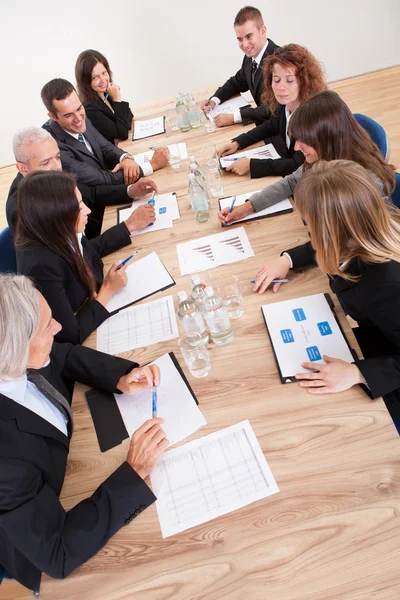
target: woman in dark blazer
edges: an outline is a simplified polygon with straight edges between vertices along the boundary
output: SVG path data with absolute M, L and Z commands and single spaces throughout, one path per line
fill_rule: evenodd
M 300 104 L 315 94 L 324 90 L 325 84 L 321 65 L 306 48 L 295 44 L 289 44 L 278 49 L 266 59 L 264 70 L 264 85 L 263 102 L 270 107 L 272 117 L 247 133 L 242 134 L 232 140 L 232 142 L 221 147 L 218 153 L 220 157 L 230 155 L 258 142 L 272 143 L 280 156 L 280 159 L 240 159 L 232 163 L 227 169 L 239 175 L 250 173 L 251 179 L 271 175 L 285 176 L 295 171 L 304 161 L 304 156 L 301 151 L 295 149 L 295 140 L 288 135 L 288 126 L 292 115 Z
M 132 125 L 133 115 L 127 102 L 121 100 L 121 92 L 119 86 L 113 83 L 112 74 L 107 59 L 99 52 L 90 49 L 82 52 L 78 57 L 75 68 L 78 94 L 85 108 L 87 116 L 96 129 L 109 141 L 114 144 L 127 139 Z
M 298 268 L 317 263 L 323 272 L 329 275 L 331 289 L 337 296 L 345 312 L 353 318 L 359 325 L 354 331 L 365 358 L 352 364 L 332 357 L 323 357 L 327 364 L 303 363 L 303 367 L 311 371 L 297 374 L 301 387 L 307 387 L 310 393 L 319 394 L 343 391 L 357 384 L 363 384 L 370 397 L 375 398 L 383 395 L 390 411 L 394 407 L 400 408 L 400 226 L 400 211 L 381 195 L 371 174 L 361 166 L 351 161 L 319 161 L 303 177 L 296 187 L 295 194 L 296 208 L 307 223 L 310 231 L 311 243 L 288 250 L 286 255 L 280 257 L 282 267 L 278 277 L 286 277 L 290 267 Z
M 126 266 L 117 270 L 119 263 L 115 263 L 104 277 L 101 258 L 131 243 L 130 233 L 147 225 L 155 220 L 154 208 L 149 205 L 138 207 L 126 221 L 109 229 L 103 234 L 89 240 L 82 236 L 90 211 L 82 201 L 81 195 L 76 186 L 76 179 L 71 173 L 35 171 L 26 176 L 18 187 L 18 218 L 15 242 L 17 254 L 17 269 L 19 273 L 32 277 L 50 306 L 54 318 L 62 325 L 62 329 L 55 337 L 60 342 L 82 343 L 92 331 L 110 316 L 106 306 L 112 295 L 127 284 Z

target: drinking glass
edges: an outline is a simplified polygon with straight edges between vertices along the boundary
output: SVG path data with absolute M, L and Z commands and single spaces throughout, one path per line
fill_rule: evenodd
M 244 311 L 242 294 L 241 292 L 238 278 L 234 275 L 221 278 L 218 281 L 218 291 L 219 295 L 222 299 L 231 319 L 237 319 L 242 315 Z
M 209 354 L 200 334 L 195 332 L 181 336 L 178 343 L 181 353 L 190 372 L 195 378 L 202 378 L 207 376 L 211 369 Z
M 208 187 L 213 197 L 219 197 L 224 194 L 224 190 L 222 181 L 221 174 L 219 167 L 219 158 L 211 158 L 206 161 L 207 177 L 207 181 Z
M 181 157 L 178 145 L 176 143 L 169 151 L 169 163 L 173 170 L 178 171 L 181 169 Z

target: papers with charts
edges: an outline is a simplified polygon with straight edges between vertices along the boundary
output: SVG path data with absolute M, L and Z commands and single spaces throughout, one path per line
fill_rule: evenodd
M 192 434 L 207 423 L 184 379 L 172 360 L 170 354 L 165 354 L 152 363 L 158 365 L 160 369 L 160 385 L 157 389 L 157 415 L 165 420 L 162 426 L 171 445 L 178 442 Z M 127 431 L 130 437 L 146 420 L 152 418 L 152 387 L 134 395 L 122 394 L 115 394 L 116 401 Z
M 139 121 L 135 120 L 134 123 L 134 127 L 133 140 L 139 140 L 145 138 L 154 136 L 165 132 L 165 117 L 161 116 L 153 119 Z
M 273 303 L 262 306 L 262 311 L 276 356 L 283 382 L 295 381 L 294 374 L 305 371 L 302 362 L 316 362 L 325 363 L 321 357 L 325 354 L 349 362 L 353 362 L 353 357 L 338 324 L 333 311 L 324 294 L 317 294 L 296 299 Z
M 231 165 L 233 161 L 231 159 L 237 158 L 266 159 L 271 159 L 273 160 L 281 158 L 277 152 L 273 144 L 269 143 L 269 144 L 256 148 L 249 150 L 244 150 L 244 151 L 229 155 L 229 156 L 220 158 L 220 164 L 223 169 Z
M 154 207 L 156 214 L 156 220 L 151 226 L 150 224 L 144 228 L 131 233 L 131 238 L 148 232 L 153 232 L 162 229 L 173 227 L 173 221 L 180 218 L 179 210 L 176 193 L 167 193 L 163 194 L 155 195 L 154 202 Z M 126 220 L 138 207 L 147 204 L 149 200 L 142 200 L 138 201 L 135 201 L 131 206 L 117 210 L 118 218 L 119 223 Z
M 236 262 L 254 256 L 254 253 L 244 228 L 240 227 L 232 230 L 227 230 L 222 233 L 208 236 L 177 245 L 177 250 L 181 274 L 184 275 L 199 271 L 206 270 L 225 264 Z
M 236 97 L 226 101 L 213 108 L 209 111 L 205 112 L 210 121 L 214 121 L 215 117 L 220 114 L 232 114 L 240 108 L 245 106 L 249 106 L 249 103 L 241 96 Z
M 99 326 L 97 330 L 97 350 L 111 354 L 118 354 L 130 350 L 146 346 L 178 337 L 178 330 L 172 295 L 157 300 L 125 309 L 112 316 Z
M 289 200 L 286 199 L 272 206 L 262 210 L 258 212 L 253 212 L 243 218 L 232 222 L 234 223 L 243 222 L 270 216 L 286 212 L 293 211 L 292 206 Z M 251 196 L 258 192 L 253 192 L 249 193 L 243 194 L 236 196 L 235 207 L 245 204 L 246 200 L 248 200 Z M 231 206 L 233 197 L 231 196 L 229 197 L 220 199 L 219 201 L 220 211 Z
M 188 155 L 186 143 L 176 143 L 168 145 L 168 149 L 171 154 L 177 155 L 179 154 L 182 160 L 188 158 Z M 142 168 L 145 163 L 150 161 L 153 158 L 154 152 L 152 149 L 147 151 L 133 156 L 135 160 Z
M 154 252 L 138 260 L 134 259 L 127 268 L 128 282 L 127 286 L 113 294 L 106 307 L 110 314 L 127 306 L 174 285 L 175 282 L 164 266 L 155 252 Z
M 251 503 L 280 492 L 248 419 L 237 424 L 188 443 L 175 449 L 166 452 L 150 475 L 153 491 L 157 497 L 156 506 L 163 538 L 165 538 L 238 509 Z

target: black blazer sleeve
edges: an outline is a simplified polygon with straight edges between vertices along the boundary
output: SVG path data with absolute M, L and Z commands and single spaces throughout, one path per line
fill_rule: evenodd
M 312 246 L 310 241 L 304 244 L 285 251 L 290 255 L 293 264 L 293 268 L 301 268 L 307 266 L 316 265 L 315 255 L 315 251 Z
M 91 258 L 97 255 L 100 258 L 120 249 L 130 244 L 131 240 L 130 234 L 124 222 L 119 224 L 114 226 L 107 230 L 102 234 L 90 240 L 85 239 L 81 240 L 85 249 L 85 256 L 87 251 Z
M 250 159 L 250 172 L 251 178 L 256 178 L 268 176 L 281 176 L 283 177 L 289 175 L 298 169 L 304 163 L 304 154 L 300 151 L 295 151 L 292 157 L 283 157 L 275 160 L 269 159 Z
M 268 138 L 278 135 L 280 130 L 280 115 L 275 115 L 270 119 L 264 122 L 248 132 L 235 137 L 232 141 L 236 141 L 239 145 L 239 149 L 243 149 L 249 146 L 262 141 Z
M 254 108 L 250 107 L 244 107 L 240 109 L 242 120 L 242 125 L 247 125 L 253 123 L 259 125 L 268 120 L 272 117 L 271 113 L 265 105 L 261 103 L 261 105 Z
M 39 569 L 54 578 L 63 578 L 98 552 L 119 529 L 155 501 L 155 497 L 146 484 L 126 462 L 101 484 L 93 494 L 68 511 L 64 510 L 55 491 L 47 483 L 43 472 L 33 463 L 7 457 L 0 459 L 1 482 L 0 497 L 1 524 L 11 544 L 27 559 Z
M 114 139 L 125 140 L 128 138 L 128 133 L 132 125 L 133 114 L 130 109 L 128 102 L 122 101 L 120 102 L 112 102 L 114 114 L 108 106 L 103 103 L 85 103 L 85 110 L 92 124 L 103 137 L 110 142 L 114 144 Z

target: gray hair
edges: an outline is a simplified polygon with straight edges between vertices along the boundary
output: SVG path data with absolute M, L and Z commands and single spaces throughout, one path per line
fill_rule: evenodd
M 19 378 L 26 372 L 29 350 L 29 343 L 36 334 L 38 330 L 40 319 L 40 311 L 39 296 L 31 279 L 22 275 L 10 274 L 0 274 L 0 381 L 13 380 Z
M 13 150 L 16 161 L 26 164 L 30 161 L 25 149 L 25 146 L 29 144 L 39 144 L 51 137 L 50 133 L 42 128 L 33 127 L 29 127 L 17 131 L 13 138 Z

